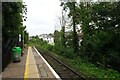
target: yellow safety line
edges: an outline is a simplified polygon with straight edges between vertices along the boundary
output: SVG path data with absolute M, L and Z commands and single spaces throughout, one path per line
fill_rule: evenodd
M 28 52 L 26 62 L 26 64 L 24 76 L 24 80 L 28 80 L 28 73 L 29 69 L 28 71 L 29 67 L 29 53 L 30 47 L 28 47 Z

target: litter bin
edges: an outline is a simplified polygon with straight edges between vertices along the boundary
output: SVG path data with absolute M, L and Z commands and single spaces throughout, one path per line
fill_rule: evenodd
M 21 57 L 21 48 L 19 47 L 13 47 L 12 49 L 13 57 L 13 61 L 20 61 Z

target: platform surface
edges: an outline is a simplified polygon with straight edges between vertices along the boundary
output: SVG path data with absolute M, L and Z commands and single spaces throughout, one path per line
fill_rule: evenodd
M 57 79 L 56 80 L 60 78 L 58 75 L 47 62 L 43 57 L 37 50 L 35 47 L 29 47 L 25 49 L 24 50 L 24 54 L 21 58 L 21 61 L 19 62 L 14 62 L 16 63 L 11 62 L 8 66 L 2 73 L 2 77 L 3 79 L 10 78 L 19 78 L 26 79 L 30 78 L 43 79 L 55 79 L 53 80 Z

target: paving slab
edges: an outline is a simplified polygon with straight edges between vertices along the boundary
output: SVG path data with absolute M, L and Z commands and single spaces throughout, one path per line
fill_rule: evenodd
M 12 62 L 8 65 L 6 69 L 2 72 L 2 78 L 23 78 L 24 76 L 25 66 L 27 53 L 27 48 L 24 49 L 24 54 L 21 58 L 21 61 L 19 62 L 13 62 L 15 63 Z
M 53 73 L 50 67 L 50 64 L 48 67 L 48 62 L 46 65 L 46 61 L 42 58 L 44 57 L 40 56 L 40 52 L 39 54 L 37 50 L 36 52 L 36 48 L 29 47 L 25 49 L 24 50 L 24 55 L 22 57 L 20 62 L 16 62 L 16 63 L 11 62 L 8 66 L 2 73 L 2 77 L 3 79 L 6 78 L 12 78 L 10 79 L 14 78 L 18 78 L 25 79 L 30 78 L 27 80 L 34 80 L 32 79 L 37 80 L 35 79 L 42 80 L 48 80 L 46 79 L 50 80 L 50 79 L 52 80 L 54 80 L 52 79 L 57 80 L 56 75 L 55 77 L 55 73 Z

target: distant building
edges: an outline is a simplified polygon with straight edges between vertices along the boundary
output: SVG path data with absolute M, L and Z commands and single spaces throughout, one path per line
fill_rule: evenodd
M 43 40 L 48 42 L 48 44 L 54 45 L 54 39 L 53 35 L 46 34 L 42 34 L 38 36 L 40 37 L 38 38 L 42 38 Z

